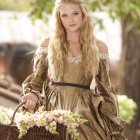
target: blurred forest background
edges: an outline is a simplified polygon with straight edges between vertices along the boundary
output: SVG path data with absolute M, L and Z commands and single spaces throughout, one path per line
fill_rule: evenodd
M 126 127 L 125 134 L 129 140 L 140 140 L 140 74 L 139 76 L 140 68 L 140 1 L 138 0 L 86 0 L 86 2 L 93 15 L 95 27 L 95 32 L 97 32 L 97 37 L 102 40 L 106 42 L 109 46 L 109 50 L 113 50 L 114 53 L 110 52 L 111 58 L 115 58 L 110 60 L 111 64 L 111 73 L 112 81 L 119 95 L 125 95 L 127 101 L 123 100 L 121 103 L 124 110 L 124 115 L 133 116 L 133 118 L 128 123 Z M 19 93 L 22 93 L 21 84 L 26 76 L 32 72 L 32 60 L 37 43 L 43 36 L 49 35 L 51 22 L 50 17 L 55 0 L 7 0 L 3 1 L 0 1 L 0 105 L 5 105 L 10 107 L 18 104 Z M 114 40 L 111 42 L 105 35 L 109 34 L 110 31 L 110 37 Z M 135 102 L 137 106 L 133 107 L 134 105 L 130 102 L 126 102 L 130 99 Z M 110 22 L 105 22 L 106 17 Z M 132 112 L 136 112 L 134 116 Z M 9 22 L 4 22 L 5 19 Z M 14 25 L 11 25 L 12 22 Z M 12 26 L 12 28 L 8 27 Z

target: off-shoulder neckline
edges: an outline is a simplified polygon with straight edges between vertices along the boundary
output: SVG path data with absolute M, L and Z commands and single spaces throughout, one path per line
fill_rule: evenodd
M 76 62 L 77 63 L 82 61 L 82 56 L 67 56 L 68 63 L 69 62 Z M 39 47 L 36 49 L 36 53 L 48 52 L 46 51 L 48 51 L 48 47 L 41 46 L 43 47 Z M 101 59 L 108 59 L 109 58 L 109 54 L 107 53 L 99 53 L 100 60 Z

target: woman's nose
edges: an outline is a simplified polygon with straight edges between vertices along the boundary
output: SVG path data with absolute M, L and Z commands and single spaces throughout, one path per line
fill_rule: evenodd
M 74 21 L 74 20 L 73 16 L 69 16 L 69 20 L 70 22 Z

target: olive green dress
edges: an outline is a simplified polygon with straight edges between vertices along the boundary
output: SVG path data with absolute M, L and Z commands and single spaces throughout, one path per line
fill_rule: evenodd
M 76 87 L 66 86 L 53 86 L 47 82 L 47 73 L 49 73 L 51 80 L 58 82 L 53 75 L 52 71 L 47 58 L 47 47 L 40 47 L 36 52 L 34 71 L 34 73 L 27 77 L 23 84 L 23 95 L 30 91 L 37 95 L 41 104 L 42 98 L 45 94 L 45 102 L 47 106 L 47 109 L 51 110 L 56 109 L 61 109 L 70 110 L 77 113 L 81 114 L 84 118 L 88 120 L 88 122 L 82 125 L 78 130 L 80 134 L 81 140 L 121 140 L 126 139 L 122 136 L 121 132 L 124 126 L 123 121 L 119 118 L 118 107 L 116 98 L 116 94 L 112 86 L 110 81 L 109 70 L 109 58 L 108 54 L 100 53 L 99 71 L 93 79 L 92 74 L 87 78 L 85 77 L 83 72 L 81 68 L 81 62 L 82 64 L 81 58 L 69 57 L 68 56 L 67 61 L 68 67 L 64 74 L 64 82 L 72 83 L 76 83 L 84 85 L 90 85 L 90 90 L 85 89 Z M 73 140 L 69 137 L 67 137 L 66 140 Z M 95 87 L 95 91 L 92 90 L 92 87 Z M 46 85 L 43 83 L 47 83 Z M 46 86 L 47 84 L 47 88 L 45 88 Z

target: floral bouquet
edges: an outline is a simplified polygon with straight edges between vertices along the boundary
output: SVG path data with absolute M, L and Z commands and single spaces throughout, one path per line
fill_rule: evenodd
M 63 110 L 57 110 L 49 111 L 45 111 L 45 109 L 43 106 L 39 108 L 39 110 L 34 113 L 26 112 L 21 112 L 16 113 L 15 120 L 14 118 L 14 123 L 17 127 L 19 130 L 19 138 L 21 138 L 26 134 L 29 129 L 35 126 L 39 127 L 43 127 L 52 134 L 58 134 L 57 129 L 57 124 L 62 124 L 67 127 L 66 128 L 67 132 L 71 135 L 72 138 L 76 140 L 80 139 L 79 134 L 77 130 L 78 127 L 84 123 L 88 121 L 84 119 L 78 114 L 72 113 L 71 111 Z M 3 124 L 10 124 L 13 114 L 14 111 L 5 107 L 0 107 L 0 123 Z

